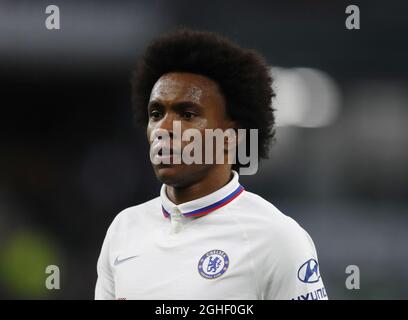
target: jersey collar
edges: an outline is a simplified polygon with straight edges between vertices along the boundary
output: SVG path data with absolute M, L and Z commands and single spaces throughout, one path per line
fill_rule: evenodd
M 162 210 L 163 214 L 166 218 L 172 215 L 181 215 L 185 217 L 199 217 L 210 213 L 226 205 L 240 195 L 245 190 L 239 183 L 239 174 L 235 171 L 233 171 L 233 177 L 230 182 L 220 189 L 206 196 L 184 203 L 177 205 L 170 201 L 166 193 L 166 185 L 162 184 L 160 195 L 162 203 Z

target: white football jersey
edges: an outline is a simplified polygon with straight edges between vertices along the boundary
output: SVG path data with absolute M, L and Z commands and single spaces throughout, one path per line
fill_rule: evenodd
M 245 190 L 239 183 L 239 175 L 234 171 L 233 179 L 222 188 L 211 194 L 189 202 L 177 205 L 171 202 L 166 195 L 166 185 L 162 186 L 160 197 L 136 206 L 128 208 L 118 214 L 108 229 L 97 265 L 98 277 L 95 292 L 95 299 L 213 299 L 217 300 L 236 299 L 285 299 L 306 300 L 328 299 L 320 274 L 318 260 L 314 244 L 308 233 L 289 217 L 283 214 L 273 205 L 259 196 Z

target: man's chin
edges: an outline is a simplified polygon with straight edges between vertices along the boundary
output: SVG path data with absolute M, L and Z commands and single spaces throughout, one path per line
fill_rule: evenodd
M 182 166 L 178 165 L 158 165 L 154 167 L 154 169 L 155 173 L 159 181 L 167 185 L 173 186 L 177 186 L 182 182 L 183 178 L 183 170 Z
M 207 176 L 210 166 L 200 164 L 198 165 L 195 164 L 191 165 L 181 164 L 171 165 L 159 164 L 161 165 L 153 165 L 156 176 L 160 182 L 172 187 L 181 188 L 187 187 L 201 180 Z

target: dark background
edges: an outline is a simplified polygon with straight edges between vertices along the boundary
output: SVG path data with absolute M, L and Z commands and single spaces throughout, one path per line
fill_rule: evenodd
M 322 274 L 329 297 L 333 299 L 408 298 L 407 248 L 408 131 L 406 123 L 408 112 L 408 3 L 404 1 L 254 1 L 60 1 L 1 1 L 0 8 L 0 298 L 92 299 L 96 277 L 96 263 L 106 230 L 115 215 L 123 209 L 158 196 L 160 186 L 151 170 L 144 131 L 133 127 L 129 83 L 131 72 L 146 44 L 157 35 L 181 26 L 219 32 L 244 46 L 260 51 L 271 65 L 287 71 L 311 68 L 327 76 L 336 94 L 337 108 L 330 122 L 316 126 L 280 125 L 270 159 L 263 162 L 258 175 L 241 178 L 246 189 L 259 194 L 300 223 L 312 235 L 318 251 Z M 45 290 L 45 265 L 58 265 L 61 273 L 61 290 Z M 348 4 L 359 5 L 361 17 L 361 30 L 345 29 L 345 9 Z M 61 30 L 45 29 L 45 8 L 51 4 L 58 5 L 61 13 Z M 358 265 L 361 273 L 361 290 L 347 290 L 345 269 L 349 265 Z M 324 87 L 314 86 L 315 97 L 324 96 Z M 289 114 L 295 117 L 300 112 L 287 107 Z M 315 117 L 320 111 L 313 109 L 308 115 Z M 289 90 L 291 98 L 296 96 L 296 90 Z

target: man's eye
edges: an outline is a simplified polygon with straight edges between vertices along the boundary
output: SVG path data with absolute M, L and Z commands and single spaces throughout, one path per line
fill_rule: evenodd
M 194 113 L 190 112 L 186 112 L 188 111 L 182 113 L 182 118 L 186 119 L 189 120 L 187 119 L 192 119 L 195 115 Z
M 153 119 L 160 119 L 161 116 L 161 112 L 157 111 L 158 110 L 154 110 L 150 112 L 150 117 Z

